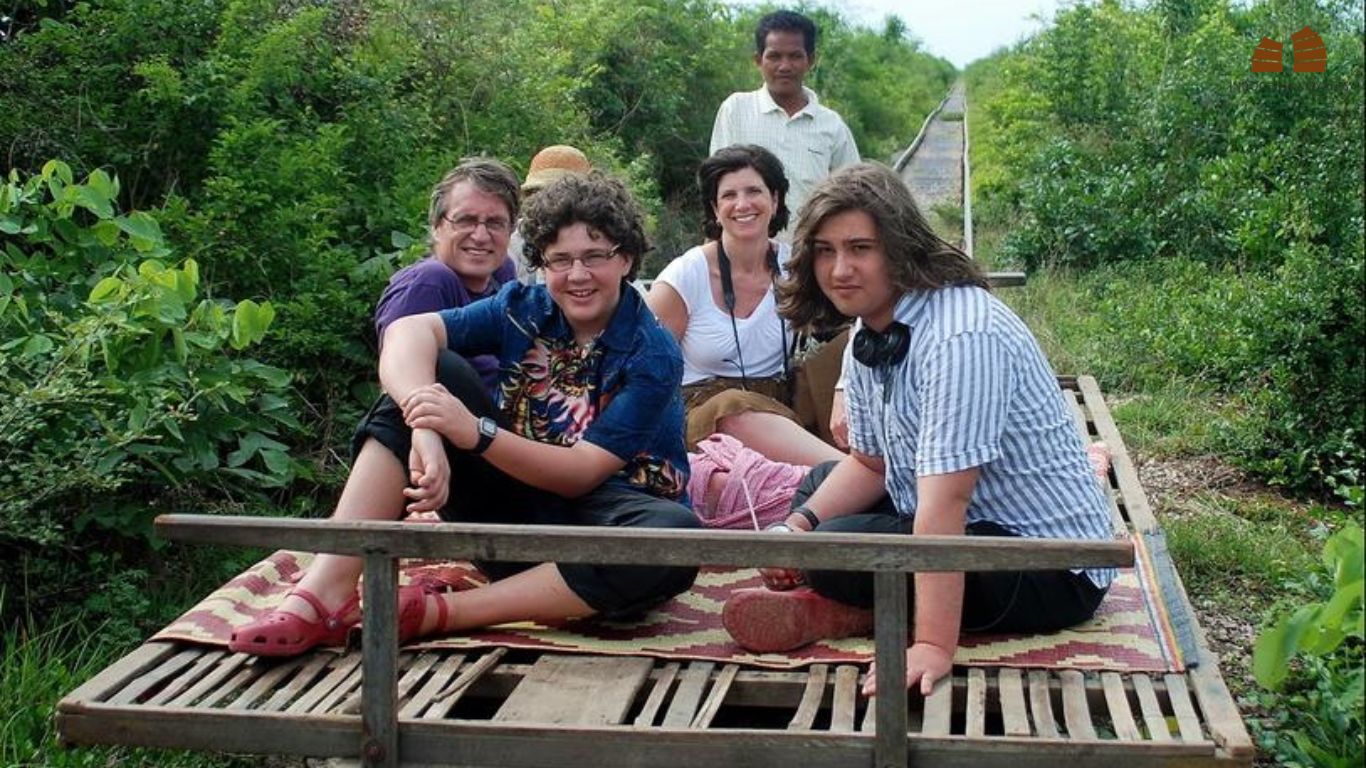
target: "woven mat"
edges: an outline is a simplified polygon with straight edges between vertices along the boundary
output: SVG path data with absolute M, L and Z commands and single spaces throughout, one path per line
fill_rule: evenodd
M 632 623 L 576 620 L 553 626 L 525 623 L 503 625 L 467 635 L 452 636 L 410 645 L 414 648 L 474 649 L 494 646 L 611 655 L 640 655 L 672 659 L 709 660 L 776 669 L 792 669 L 815 663 L 865 663 L 873 660 L 872 638 L 824 641 L 786 654 L 753 654 L 736 646 L 721 626 L 720 611 L 729 592 L 762 584 L 758 572 L 751 569 L 703 569 L 693 588 Z M 1043 635 L 963 635 L 954 663 L 962 665 L 1084 669 L 1129 672 L 1180 671 L 1185 667 L 1147 558 L 1138 557 L 1136 569 L 1122 569 L 1093 620 L 1074 628 Z M 279 551 L 224 585 L 152 638 L 226 645 L 233 629 L 274 608 L 312 560 L 311 554 Z M 470 565 L 404 561 L 399 583 L 418 577 L 440 579 L 455 589 L 479 588 L 484 577 Z

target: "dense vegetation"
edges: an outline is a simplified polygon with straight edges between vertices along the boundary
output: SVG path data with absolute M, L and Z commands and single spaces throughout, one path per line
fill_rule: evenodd
M 417 0 L 43 0 L 0 10 L 0 514 L 0 619 L 6 703 L 50 700 L 70 679 L 175 615 L 195 593 L 237 571 L 250 553 L 186 553 L 152 558 L 151 518 L 162 511 L 225 511 L 325 515 L 341 479 L 350 428 L 375 391 L 370 313 L 388 274 L 423 253 L 426 197 L 433 182 L 463 155 L 491 154 L 521 169 L 542 145 L 572 142 L 597 164 L 625 176 L 649 208 L 657 244 L 646 273 L 701 237 L 692 176 L 707 147 L 715 107 L 732 91 L 757 87 L 752 30 L 761 9 L 736 9 L 714 0 L 582 0 Z M 952 66 L 923 52 L 897 19 L 874 31 L 817 8 L 820 60 L 808 83 L 849 122 L 865 156 L 885 159 L 908 140 L 955 75 Z M 0 714 L 0 764 L 33 762 L 50 746 L 46 710 Z M 34 673 L 45 665 L 69 670 L 56 678 Z M 50 758 L 99 762 L 99 756 Z
M 1237 650 L 1224 661 L 1259 745 L 1281 765 L 1356 766 L 1364 760 L 1361 538 L 1366 300 L 1363 296 L 1363 22 L 1360 4 L 1299 1 L 1238 4 L 1217 0 L 1161 0 L 1138 6 L 1110 1 L 1070 6 L 1037 36 L 968 68 L 976 210 L 987 258 L 1031 270 L 1030 286 L 1008 297 L 1029 319 L 1059 370 L 1093 372 L 1111 395 L 1131 446 L 1177 464 L 1219 453 L 1295 496 L 1329 503 L 1302 504 L 1267 494 L 1198 494 L 1168 503 L 1167 536 L 1192 596 L 1216 613 L 1262 618 L 1267 622 L 1251 666 L 1266 691 L 1238 678 Z M 1325 74 L 1292 73 L 1292 47 L 1286 44 L 1284 73 L 1250 73 L 1251 52 L 1263 35 L 1285 42 L 1307 24 L 1324 37 L 1329 59 Z

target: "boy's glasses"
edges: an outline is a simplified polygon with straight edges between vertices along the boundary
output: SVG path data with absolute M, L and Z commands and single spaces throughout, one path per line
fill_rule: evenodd
M 613 246 L 610 250 L 588 251 L 576 256 L 558 254 L 553 256 L 548 256 L 544 261 L 545 270 L 556 273 L 563 273 L 568 272 L 576 261 L 583 265 L 583 267 L 591 271 L 604 265 L 617 253 L 617 247 Z

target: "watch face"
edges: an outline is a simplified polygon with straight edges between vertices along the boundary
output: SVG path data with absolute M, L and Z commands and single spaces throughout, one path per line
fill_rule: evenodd
M 482 436 L 490 438 L 495 437 L 498 429 L 497 423 L 493 419 L 486 417 L 479 419 L 478 426 L 479 432 Z

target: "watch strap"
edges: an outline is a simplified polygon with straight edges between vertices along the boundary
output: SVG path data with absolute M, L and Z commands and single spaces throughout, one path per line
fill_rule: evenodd
M 801 516 L 806 520 L 813 530 L 821 524 L 821 520 L 810 508 L 803 504 L 793 509 L 791 514 L 797 514 Z
M 477 423 L 478 441 L 469 452 L 475 455 L 479 455 L 485 452 L 491 444 L 496 434 L 498 427 L 496 421 L 488 417 L 481 417 Z

